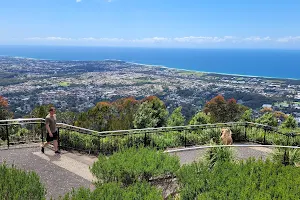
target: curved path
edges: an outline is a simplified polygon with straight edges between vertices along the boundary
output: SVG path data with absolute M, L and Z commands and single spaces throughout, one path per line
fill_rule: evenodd
M 28 148 L 24 148 L 4 150 L 0 150 L 0 163 L 5 162 L 10 165 L 13 164 L 22 169 L 36 172 L 41 178 L 41 180 L 45 185 L 47 189 L 47 199 L 53 198 L 57 198 L 72 190 L 74 188 L 85 187 L 93 188 L 93 183 L 94 178 L 88 169 L 97 159 L 96 157 L 68 152 L 62 152 L 61 156 L 56 156 L 52 150 L 48 149 L 42 154 L 39 147 L 30 147 Z M 235 154 L 236 158 L 241 159 L 245 159 L 252 157 L 266 159 L 268 155 L 272 152 L 272 149 L 264 147 L 236 147 Z M 202 157 L 206 149 L 200 149 L 198 150 L 193 150 L 170 153 L 172 155 L 179 155 L 181 164 L 188 164 Z

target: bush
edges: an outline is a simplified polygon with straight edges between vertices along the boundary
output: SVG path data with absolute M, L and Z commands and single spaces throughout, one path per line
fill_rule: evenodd
M 180 193 L 181 199 L 237 199 L 299 199 L 300 177 L 300 168 L 289 166 L 283 166 L 272 162 L 268 160 L 265 162 L 261 160 L 255 161 L 253 158 L 246 161 L 241 161 L 238 163 L 228 162 L 224 162 L 211 168 L 203 163 L 194 163 L 188 166 L 184 166 L 178 171 L 177 176 L 181 189 Z
M 138 200 L 156 200 L 163 199 L 161 191 L 152 186 L 148 183 L 147 182 L 137 183 L 128 187 L 124 188 L 118 183 L 113 182 L 111 183 L 107 183 L 102 185 L 98 187 L 93 191 L 88 190 L 90 189 L 81 188 L 76 191 L 74 190 L 70 193 L 66 194 L 61 200 L 116 200 L 120 200 L 118 199 L 127 200 L 133 200 L 131 199 Z
M 272 154 L 272 158 L 274 162 L 286 165 L 300 165 L 300 149 L 281 148 L 277 148 Z
M 165 149 L 169 147 L 189 146 L 198 145 L 203 145 L 212 139 L 216 143 L 220 142 L 220 128 L 208 128 L 206 129 L 162 132 L 153 134 L 149 133 L 142 133 L 126 135 L 108 135 L 104 137 L 93 136 L 65 130 L 60 130 L 60 144 L 64 147 L 83 151 L 94 154 L 98 154 L 100 152 L 106 155 L 110 155 L 114 152 L 126 147 L 150 146 L 159 149 Z M 246 127 L 247 140 L 250 141 L 268 144 L 286 145 L 287 139 L 285 135 L 270 131 L 265 132 L 262 128 L 252 127 Z M 232 129 L 232 135 L 234 142 L 245 140 L 245 132 L 244 127 L 233 126 Z M 300 145 L 300 135 L 289 139 L 289 144 L 295 146 Z M 291 132 L 287 130 L 283 129 L 284 131 Z
M 219 164 L 225 162 L 230 162 L 234 160 L 233 151 L 230 147 L 212 147 L 214 148 L 209 148 L 205 154 L 204 159 L 205 157 L 205 161 L 211 169 L 214 165 Z M 216 145 L 212 141 L 210 145 Z
M 111 157 L 107 157 L 101 154 L 96 162 L 92 165 L 91 172 L 96 176 L 97 180 L 96 184 L 99 185 L 110 182 L 121 182 L 125 186 L 127 186 L 138 181 L 144 180 L 147 181 L 151 178 L 159 176 L 173 176 L 180 166 L 179 159 L 178 157 L 172 156 L 169 155 L 157 150 L 148 148 L 129 148 L 129 149 L 114 153 Z
M 31 200 L 36 200 L 45 199 L 45 196 L 46 192 L 45 187 L 41 183 L 38 175 L 34 172 L 26 172 L 21 170 L 14 167 L 9 167 L 5 164 L 1 164 L 3 165 L 0 165 L 0 199 L 18 200 L 22 200 L 26 199 Z

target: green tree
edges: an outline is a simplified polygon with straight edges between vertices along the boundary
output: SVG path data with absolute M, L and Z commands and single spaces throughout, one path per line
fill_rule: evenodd
M 226 101 L 222 95 L 218 95 L 209 101 L 205 104 L 204 111 L 205 113 L 210 115 L 211 119 L 211 121 L 216 123 L 221 122 L 225 122 L 238 121 L 240 118 L 243 112 L 248 109 L 246 106 L 241 105 L 237 104 L 236 100 L 232 98 Z
M 89 120 L 90 116 L 88 118 L 88 114 L 85 112 L 83 112 L 79 114 L 77 119 L 74 124 L 76 126 L 84 128 L 90 128 L 91 124 L 91 120 Z
M 189 123 L 191 125 L 197 125 L 206 124 L 210 123 L 210 117 L 203 112 L 198 112 L 191 120 Z
M 278 124 L 277 118 L 275 117 L 273 113 L 270 113 L 268 112 L 266 113 L 257 119 L 256 122 L 262 124 L 270 126 L 277 126 Z
M 242 115 L 240 119 L 240 121 L 245 122 L 252 122 L 253 120 L 252 113 L 252 109 L 249 109 L 245 111 Z
M 154 96 L 151 96 L 141 101 L 143 102 L 139 107 L 136 114 L 135 113 L 134 124 L 134 128 L 138 128 L 161 127 L 166 125 L 166 124 L 168 113 L 164 104 L 159 98 Z
M 133 123 L 134 119 L 134 115 L 136 112 L 140 103 L 140 102 L 133 97 L 127 97 L 129 98 L 125 98 L 119 99 L 112 103 L 112 105 L 114 108 L 115 113 L 114 114 L 114 118 L 111 122 L 111 129 L 114 130 L 126 130 L 134 128 L 134 124 Z
M 181 110 L 182 112 L 182 108 L 181 106 L 177 108 L 172 112 L 172 113 L 168 119 L 167 124 L 169 126 L 183 126 L 185 122 L 185 118 L 182 113 Z
M 53 106 L 54 105 L 50 104 L 48 105 L 44 105 L 36 106 L 32 111 L 30 115 L 32 116 L 30 117 L 39 118 L 45 118 L 47 116 L 49 108 Z
M 212 121 L 215 122 L 226 122 L 227 120 L 226 102 L 223 96 L 221 95 L 219 95 L 215 97 L 205 104 L 204 111 L 205 113 L 210 115 Z
M 289 115 L 282 124 L 281 126 L 282 128 L 295 129 L 297 126 L 298 125 L 296 119 L 291 115 Z
M 57 114 L 57 118 L 58 118 L 60 122 L 71 125 L 74 125 L 77 117 L 77 114 L 71 111 L 59 112 L 59 111 L 55 114 Z
M 92 120 L 91 123 L 90 128 L 94 130 L 101 131 L 105 131 L 110 130 L 110 121 L 113 116 L 112 113 L 112 108 L 110 103 L 108 102 L 100 102 L 96 104 L 96 106 L 89 110 L 87 114 L 88 116 L 88 120 Z

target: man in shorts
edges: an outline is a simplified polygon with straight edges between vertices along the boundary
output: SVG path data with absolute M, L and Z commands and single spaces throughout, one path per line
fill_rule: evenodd
M 47 115 L 45 119 L 46 125 L 47 136 L 46 139 L 47 142 L 42 145 L 41 152 L 44 153 L 44 149 L 49 143 L 53 141 L 54 151 L 55 149 L 55 154 L 60 154 L 60 152 L 58 150 L 58 133 L 56 125 L 56 119 L 55 108 L 53 107 L 52 106 L 49 110 L 49 114 Z

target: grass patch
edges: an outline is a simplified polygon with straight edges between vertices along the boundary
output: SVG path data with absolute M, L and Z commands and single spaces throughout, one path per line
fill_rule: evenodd
M 202 72 L 192 71 L 180 71 L 179 74 L 184 75 L 193 75 L 199 77 L 201 77 L 206 74 Z
M 66 87 L 70 86 L 70 83 L 68 82 L 61 82 L 60 81 L 59 86 Z

